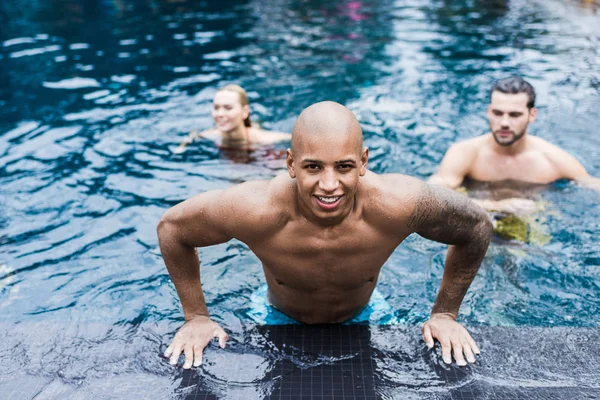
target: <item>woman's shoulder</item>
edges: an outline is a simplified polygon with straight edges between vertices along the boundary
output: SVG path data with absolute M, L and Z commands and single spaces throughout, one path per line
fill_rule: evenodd
M 196 137 L 199 138 L 205 138 L 213 140 L 216 140 L 221 138 L 221 133 L 216 128 L 212 128 L 202 131 L 197 131 L 196 133 Z
M 291 134 L 287 133 L 274 131 L 270 131 L 254 127 L 250 127 L 249 132 L 251 141 L 261 144 L 270 144 L 283 141 L 289 141 L 291 138 Z

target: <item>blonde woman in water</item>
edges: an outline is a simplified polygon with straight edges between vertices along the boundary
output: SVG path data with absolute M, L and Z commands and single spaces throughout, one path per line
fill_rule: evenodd
M 241 86 L 231 84 L 222 88 L 214 95 L 212 115 L 215 123 L 214 128 L 200 132 L 193 130 L 174 152 L 182 153 L 188 144 L 201 137 L 214 141 L 220 148 L 251 151 L 257 147 L 271 144 L 282 141 L 290 140 L 291 134 L 263 130 L 253 126 L 250 117 L 250 109 L 247 94 Z

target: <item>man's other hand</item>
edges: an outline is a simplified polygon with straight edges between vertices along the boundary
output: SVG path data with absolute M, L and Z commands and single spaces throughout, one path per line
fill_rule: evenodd
M 190 369 L 192 365 L 196 367 L 201 365 L 202 361 L 203 350 L 213 338 L 218 338 L 220 347 L 225 348 L 226 342 L 229 338 L 228 334 L 216 323 L 206 316 L 198 316 L 186 322 L 178 331 L 163 355 L 170 359 L 170 364 L 176 365 L 180 355 L 183 351 L 185 358 L 183 369 Z
M 452 353 L 458 365 L 463 366 L 467 365 L 467 361 L 470 363 L 475 363 L 475 359 L 474 354 L 480 354 L 479 348 L 466 329 L 460 324 L 456 322 L 452 316 L 444 314 L 433 314 L 429 321 L 425 322 L 422 328 L 422 332 L 424 340 L 430 350 L 434 345 L 434 338 L 440 342 L 442 349 L 442 358 L 446 364 L 452 364 Z
M 496 201 L 492 200 L 471 199 L 487 211 L 495 211 L 509 213 L 518 216 L 530 215 L 540 211 L 544 208 L 544 204 L 530 199 L 518 198 L 510 198 Z

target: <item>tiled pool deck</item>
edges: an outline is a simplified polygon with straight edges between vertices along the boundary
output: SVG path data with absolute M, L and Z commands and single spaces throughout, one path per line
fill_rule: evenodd
M 74 328 L 61 328 L 59 324 L 2 325 L 0 349 L 4 359 L 0 368 L 0 399 L 127 399 L 131 398 L 224 399 L 558 399 L 600 399 L 600 355 L 597 344 L 600 339 L 600 330 L 589 328 L 539 328 L 483 327 L 470 329 L 483 351 L 476 364 L 465 367 L 443 365 L 438 349 L 429 352 L 422 343 L 418 327 L 393 326 L 389 327 L 347 326 L 307 326 L 297 325 L 244 327 L 238 332 L 231 332 L 232 339 L 225 351 L 212 346 L 205 353 L 204 364 L 200 369 L 186 371 L 171 367 L 159 355 L 170 335 L 156 326 L 143 327 L 128 337 L 121 331 L 98 325 Z M 57 351 L 50 346 L 53 338 L 61 343 L 71 340 L 74 346 Z

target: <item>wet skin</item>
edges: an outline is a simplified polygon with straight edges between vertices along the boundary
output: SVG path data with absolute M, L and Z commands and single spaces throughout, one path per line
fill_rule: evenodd
M 300 214 L 287 214 L 287 221 L 278 232 L 265 241 L 253 241 L 250 237 L 247 243 L 263 263 L 266 279 L 269 286 L 269 299 L 273 305 L 293 318 L 306 323 L 324 323 L 341 322 L 352 318 L 367 304 L 376 284 L 381 267 L 393 251 L 411 231 L 407 228 L 408 215 L 404 224 L 405 230 L 382 226 L 382 211 L 374 207 L 367 207 L 361 196 L 354 202 L 352 210 L 340 223 L 329 226 L 319 226 L 309 221 Z M 368 172 L 357 189 L 366 196 L 381 196 L 375 185 L 383 183 L 380 178 Z M 281 186 L 283 205 L 296 196 L 295 183 L 288 178 L 282 177 L 273 183 Z M 382 206 L 383 200 L 377 205 Z
M 244 123 L 245 119 L 250 115 L 250 107 L 241 103 L 239 94 L 235 92 L 226 90 L 221 90 L 216 93 L 213 102 L 212 116 L 215 123 L 215 128 L 200 132 L 194 131 L 173 151 L 176 153 L 183 153 L 188 144 L 201 137 L 211 140 L 221 148 L 225 150 L 239 150 L 250 151 L 255 149 L 257 145 L 268 145 L 290 139 L 290 135 L 286 133 L 267 131 L 254 127 L 246 127 Z
M 305 323 L 336 323 L 350 319 L 368 303 L 382 266 L 396 247 L 412 232 L 450 245 L 442 282 L 430 319 L 423 327 L 424 340 L 432 347 L 434 338 L 441 342 L 444 361 L 451 362 L 451 350 L 460 366 L 475 361 L 473 354 L 479 351 L 466 329 L 455 321 L 460 304 L 479 267 L 490 239 L 491 225 L 484 211 L 464 197 L 446 189 L 431 187 L 416 179 L 401 175 L 378 175 L 367 171 L 368 150 L 362 147 L 362 132 L 354 116 L 342 106 L 334 103 L 319 103 L 304 111 L 296 123 L 287 160 L 288 173 L 267 181 L 246 182 L 226 190 L 203 193 L 172 208 L 162 217 L 158 230 L 162 254 L 183 306 L 186 323 L 176 335 L 166 354 L 174 363 L 182 350 L 186 355 L 185 367 L 200 363 L 202 350 L 214 335 L 224 347 L 228 335 L 210 319 L 200 284 L 199 262 L 194 248 L 226 242 L 234 238 L 244 242 L 262 262 L 272 304 L 291 317 Z
M 538 137 L 530 136 L 527 132 L 528 125 L 536 120 L 537 112 L 536 108 L 527 108 L 528 98 L 526 93 L 508 94 L 496 91 L 492 95 L 487 114 L 491 133 L 453 144 L 445 155 L 437 173 L 429 178 L 428 183 L 457 189 L 465 179 L 488 182 L 516 181 L 529 184 L 548 184 L 560 179 L 572 179 L 585 186 L 600 190 L 600 179 L 591 177 L 577 159 L 565 151 Z M 534 213 L 540 209 L 540 205 L 529 199 L 524 199 L 522 193 L 515 196 L 498 201 L 488 199 L 476 200 L 477 204 L 490 211 L 498 211 L 524 215 Z
M 560 179 L 572 179 L 584 182 L 591 180 L 584 167 L 572 156 L 563 150 L 538 137 L 530 136 L 527 132 L 528 125 L 536 120 L 537 113 L 536 109 L 527 107 L 528 96 L 524 93 L 512 94 L 493 92 L 487 114 L 490 126 L 490 133 L 454 144 L 445 155 L 438 172 L 430 178 L 429 182 L 456 189 L 466 177 L 483 182 L 492 182 L 510 180 L 538 184 L 547 184 Z

